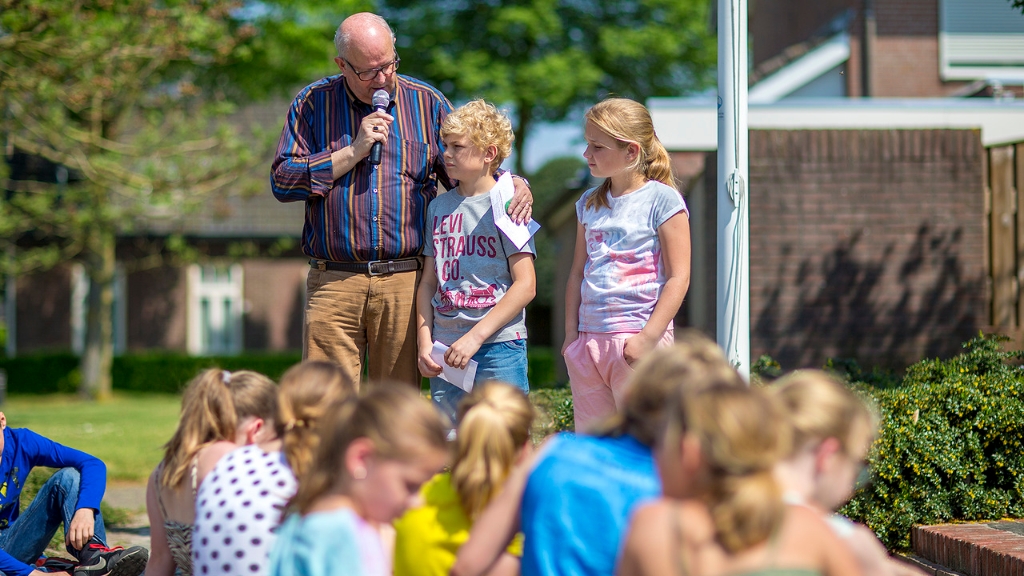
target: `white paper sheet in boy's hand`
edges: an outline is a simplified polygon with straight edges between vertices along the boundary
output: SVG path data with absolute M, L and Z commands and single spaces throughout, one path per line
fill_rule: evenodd
M 430 356 L 442 369 L 441 378 L 462 389 L 468 393 L 472 391 L 478 364 L 476 361 L 470 360 L 466 368 L 462 369 L 452 367 L 445 363 L 445 354 L 449 347 L 437 341 L 434 341 Z
M 490 198 L 495 225 L 521 250 L 535 233 L 540 229 L 540 225 L 532 219 L 525 224 L 516 224 L 507 213 L 509 204 L 514 194 L 514 187 L 511 176 L 511 172 L 507 171 L 500 176 L 496 185 L 490 192 Z

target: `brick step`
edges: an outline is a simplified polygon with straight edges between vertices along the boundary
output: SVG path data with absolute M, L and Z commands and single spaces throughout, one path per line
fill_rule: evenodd
M 914 527 L 911 536 L 912 549 L 915 555 L 949 570 L 969 576 L 1024 576 L 1024 522 L 1016 521 L 961 524 L 950 524 Z

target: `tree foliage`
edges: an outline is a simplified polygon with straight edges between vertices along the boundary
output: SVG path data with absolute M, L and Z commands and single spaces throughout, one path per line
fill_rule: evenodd
M 253 31 L 239 45 L 222 66 L 205 70 L 204 82 L 244 99 L 261 99 L 271 96 L 292 97 L 303 86 L 319 78 L 339 72 L 332 59 L 337 55 L 333 43 L 335 31 L 345 17 L 357 12 L 374 10 L 376 4 L 371 0 L 321 0 L 315 3 L 304 0 L 248 0 L 232 14 L 238 23 Z
M 235 192 L 239 176 L 252 168 L 256 153 L 237 128 L 227 121 L 232 108 L 212 83 L 204 87 L 201 80 L 217 77 L 209 72 L 230 61 L 256 30 L 232 16 L 236 3 L 213 0 L 168 0 L 158 3 L 142 0 L 0 0 L 0 135 L 4 136 L 8 153 L 16 152 L 57 165 L 56 178 L 8 179 L 0 213 L 0 235 L 6 272 L 47 267 L 71 258 L 81 261 L 91 281 L 82 384 L 91 396 L 110 394 L 111 320 L 116 236 L 134 231 L 155 220 L 174 223 L 202 208 L 213 196 Z
M 1009 0 L 1014 8 L 1022 10 L 1023 13 L 1024 11 L 1024 0 Z
M 417 0 L 383 0 L 381 12 L 396 29 L 403 70 L 436 84 L 452 100 L 480 97 L 515 108 L 517 162 L 521 162 L 524 141 L 535 121 L 563 119 L 570 112 L 612 93 L 642 101 L 651 96 L 673 96 L 706 86 L 715 63 L 716 47 L 709 25 L 708 2 L 699 0 L 512 0 L 504 2 L 421 2 Z

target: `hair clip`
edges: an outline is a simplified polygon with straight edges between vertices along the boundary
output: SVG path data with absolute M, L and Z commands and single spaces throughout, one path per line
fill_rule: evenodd
M 230 384 L 231 380 L 231 372 L 227 370 L 223 370 L 222 373 L 222 377 L 223 383 L 227 385 Z
M 301 419 L 297 419 L 292 421 L 285 425 L 285 430 L 290 431 L 297 427 L 301 428 L 306 427 L 307 424 L 305 420 Z

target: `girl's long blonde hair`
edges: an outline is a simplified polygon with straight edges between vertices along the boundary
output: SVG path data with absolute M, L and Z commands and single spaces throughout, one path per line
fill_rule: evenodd
M 295 476 L 300 477 L 309 466 L 320 440 L 318 424 L 330 405 L 349 398 L 356 393 L 356 386 L 341 368 L 333 363 L 325 361 L 306 361 L 292 367 L 282 376 L 279 390 L 278 411 L 275 426 L 277 435 L 282 441 L 284 454 Z
M 438 411 L 415 391 L 396 383 L 377 385 L 363 396 L 337 402 L 328 408 L 320 423 L 320 443 L 308 468 L 299 479 L 297 493 L 289 503 L 288 512 L 307 513 L 319 498 L 334 490 L 344 491 L 352 479 L 344 464 L 345 455 L 352 442 L 364 437 L 372 443 L 376 456 L 386 460 L 413 460 L 427 450 L 447 451 L 447 424 Z
M 185 478 L 194 457 L 205 446 L 218 441 L 234 441 L 239 420 L 249 416 L 256 416 L 268 420 L 273 419 L 276 408 L 276 387 L 270 379 L 258 373 L 250 371 L 229 372 L 221 369 L 212 368 L 203 371 L 190 382 L 183 393 L 181 416 L 177 429 L 165 448 L 165 454 L 159 477 L 160 485 L 171 488 L 179 486 Z
M 772 473 L 773 465 L 788 453 L 792 435 L 781 414 L 781 409 L 773 398 L 758 388 L 712 386 L 694 394 L 676 394 L 669 403 L 669 421 L 665 442 L 675 447 L 686 434 L 698 439 L 706 475 L 707 492 L 702 496 L 712 517 L 717 541 L 730 553 L 742 551 L 767 540 L 782 522 L 785 507 L 780 490 Z
M 474 520 L 499 491 L 512 468 L 519 453 L 530 440 L 530 429 L 536 414 L 533 406 L 522 391 L 506 383 L 492 382 L 477 388 L 459 404 L 459 423 L 457 442 L 457 453 L 451 475 L 452 484 L 459 496 L 461 504 L 468 517 Z
M 629 169 L 638 173 L 648 180 L 654 180 L 675 188 L 675 181 L 671 165 L 671 159 L 667 150 L 656 135 L 650 113 L 641 103 L 625 98 L 608 98 L 591 107 L 585 114 L 585 120 L 618 142 L 620 149 L 624 149 L 631 143 L 636 143 L 639 147 L 639 154 Z M 606 179 L 586 198 L 586 209 L 609 206 L 610 179 Z
M 809 442 L 819 442 L 828 438 L 835 438 L 843 451 L 849 454 L 856 445 L 870 442 L 878 423 L 878 417 L 868 404 L 834 377 L 820 370 L 800 370 L 780 378 L 770 389 L 780 402 L 785 415 L 794 432 L 793 453 L 803 449 Z

